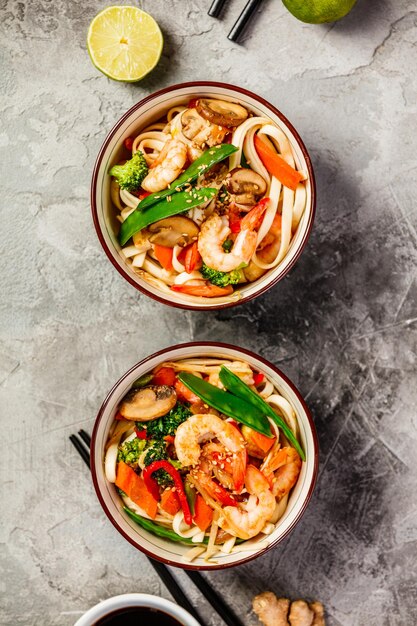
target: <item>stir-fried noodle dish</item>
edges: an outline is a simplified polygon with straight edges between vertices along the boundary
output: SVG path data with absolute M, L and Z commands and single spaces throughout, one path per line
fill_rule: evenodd
M 229 302 L 240 298 L 240 287 L 255 281 L 280 264 L 287 254 L 306 206 L 306 181 L 309 173 L 297 169 L 295 154 L 286 133 L 267 117 L 256 116 L 240 104 L 211 98 L 194 98 L 185 106 L 176 106 L 170 109 L 162 119 L 124 141 L 124 159 L 110 167 L 112 200 L 120 224 L 119 240 L 122 255 L 133 270 L 147 282 L 168 294 L 175 292 L 191 302 L 214 297 L 216 303 Z
M 183 558 L 190 561 L 198 557 L 210 560 L 214 555 L 261 548 L 285 512 L 291 492 L 297 483 L 305 455 L 301 445 L 298 418 L 291 403 L 281 395 L 270 379 L 261 372 L 254 371 L 247 362 L 223 358 L 201 357 L 163 363 L 137 380 L 119 405 L 107 440 L 104 463 L 106 478 L 116 486 L 122 499 L 125 512 L 138 524 L 150 533 L 169 540 L 190 545 Z

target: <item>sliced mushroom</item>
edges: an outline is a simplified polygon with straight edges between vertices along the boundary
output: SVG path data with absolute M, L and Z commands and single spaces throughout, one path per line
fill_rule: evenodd
M 208 126 L 206 120 L 200 116 L 196 109 L 191 108 L 186 110 L 185 110 L 181 117 L 182 130 L 183 134 L 187 139 L 192 140 L 204 129 L 207 131 Z
M 192 219 L 182 216 L 173 216 L 156 222 L 148 227 L 151 234 L 149 240 L 154 243 L 172 248 L 176 245 L 185 246 L 189 243 L 197 238 L 199 232 L 199 228 Z
M 232 170 L 225 182 L 225 186 L 230 193 L 234 194 L 236 203 L 248 206 L 254 205 L 260 197 L 264 195 L 267 188 L 267 184 L 263 177 L 251 169 L 238 167 Z
M 125 397 L 119 407 L 119 411 L 124 418 L 128 420 L 134 420 L 144 422 L 166 415 L 175 405 L 177 400 L 177 395 L 174 388 L 166 385 L 150 386 L 139 389 L 131 389 Z
M 248 115 L 248 111 L 242 106 L 235 103 L 214 99 L 199 99 L 196 105 L 196 109 L 201 116 L 212 123 L 224 127 L 233 128 L 239 125 L 247 119 Z

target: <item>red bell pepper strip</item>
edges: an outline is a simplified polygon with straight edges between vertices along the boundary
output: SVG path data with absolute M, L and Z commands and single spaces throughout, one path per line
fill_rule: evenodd
M 214 496 L 223 506 L 238 506 L 238 502 L 223 486 L 213 480 L 210 489 L 210 495 Z
M 155 373 L 152 380 L 152 384 L 157 385 L 161 385 L 174 386 L 176 381 L 176 377 L 175 370 L 170 367 L 162 367 Z
M 254 381 L 254 385 L 257 386 L 259 385 L 263 382 L 264 378 L 264 374 L 262 373 L 257 373 L 256 375 L 255 373 L 253 377 Z
M 147 433 L 146 429 L 138 430 L 140 429 L 135 428 L 135 432 L 137 437 L 140 439 L 147 439 Z
M 240 232 L 241 228 L 240 223 L 241 222 L 240 213 L 237 208 L 234 204 L 231 204 L 229 210 L 229 225 L 231 232 L 235 234 L 239 232 Z
M 160 497 L 158 485 L 156 481 L 151 475 L 156 471 L 163 468 L 171 477 L 173 479 L 176 490 L 184 515 L 184 520 L 187 525 L 191 526 L 192 522 L 192 517 L 188 502 L 181 477 L 178 471 L 173 467 L 169 461 L 163 460 L 158 460 L 145 467 L 142 474 L 146 487 L 156 500 L 160 501 Z
M 185 270 L 188 274 L 195 270 L 201 268 L 202 264 L 202 259 L 200 254 L 198 250 L 198 242 L 196 241 L 188 246 L 187 245 L 185 256 Z

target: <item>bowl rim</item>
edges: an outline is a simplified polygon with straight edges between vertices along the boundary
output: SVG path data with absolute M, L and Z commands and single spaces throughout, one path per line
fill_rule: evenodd
M 91 441 L 91 450 L 90 454 L 92 479 L 97 496 L 104 511 L 109 520 L 122 536 L 133 546 L 148 556 L 165 564 L 182 569 L 199 571 L 224 569 L 241 565 L 261 556 L 283 541 L 293 530 L 304 514 L 310 501 L 317 482 L 319 459 L 319 446 L 318 437 L 313 418 L 302 395 L 292 381 L 275 365 L 252 351 L 225 342 L 214 342 L 199 341 L 176 344 L 162 349 L 142 359 L 121 376 L 108 393 L 99 410 L 94 425 Z M 237 563 L 225 563 L 214 565 L 195 565 L 185 562 L 181 564 L 157 555 L 145 548 L 125 533 L 111 513 L 106 504 L 99 488 L 95 458 L 96 440 L 99 424 L 113 394 L 124 380 L 136 369 L 156 357 L 161 357 L 174 350 L 189 347 L 201 348 L 208 347 L 225 348 L 239 351 L 243 354 L 256 359 L 274 371 L 291 389 L 295 393 L 305 412 L 312 436 L 314 452 L 314 461 L 312 478 L 307 494 L 297 515 L 284 534 L 256 553 L 244 557 Z
M 94 165 L 91 183 L 90 200 L 93 222 L 99 240 L 108 258 L 117 271 L 134 287 L 142 293 L 163 304 L 177 308 L 188 310 L 221 310 L 243 304 L 261 295 L 274 286 L 288 274 L 298 260 L 305 248 L 312 230 L 316 209 L 316 186 L 312 162 L 308 151 L 296 129 L 282 112 L 262 97 L 247 89 L 228 83 L 213 81 L 191 81 L 172 85 L 152 93 L 133 105 L 116 123 L 106 137 L 100 149 Z M 100 227 L 96 197 L 99 170 L 106 150 L 120 126 L 139 108 L 164 94 L 191 87 L 211 87 L 222 88 L 226 90 L 232 90 L 252 98 L 268 109 L 282 121 L 289 129 L 298 143 L 306 163 L 310 181 L 311 191 L 311 206 L 308 224 L 303 238 L 291 262 L 267 284 L 251 295 L 243 296 L 238 300 L 213 306 L 205 305 L 187 304 L 170 300 L 162 295 L 153 293 L 144 286 L 136 282 L 123 267 L 117 264 L 103 235 Z

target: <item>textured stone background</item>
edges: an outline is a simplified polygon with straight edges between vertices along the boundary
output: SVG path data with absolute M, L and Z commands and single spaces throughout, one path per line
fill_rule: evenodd
M 105 3 L 62 0 L 1 1 L 2 54 L 2 128 L 0 134 L 2 161 L 0 396 L 2 408 L 2 561 L 0 621 L 8 625 L 70 625 L 88 607 L 107 596 L 130 591 L 146 591 L 169 596 L 143 557 L 118 535 L 100 509 L 87 471 L 67 437 L 81 427 L 91 430 L 95 415 L 108 389 L 127 368 L 147 354 L 175 342 L 203 339 L 229 340 L 258 352 L 280 366 L 299 387 L 313 410 L 322 446 L 319 483 L 307 513 L 291 537 L 266 556 L 242 568 L 210 574 L 208 579 L 225 594 L 248 626 L 257 624 L 249 606 L 253 593 L 270 588 L 280 594 L 321 599 L 327 608 L 329 626 L 411 626 L 417 623 L 416 382 L 416 217 L 417 9 L 415 0 L 360 0 L 348 18 L 334 25 L 308 26 L 293 19 L 278 0 L 267 0 L 243 46 L 232 44 L 225 37 L 245 0 L 235 0 L 221 22 L 206 16 L 209 0 L 142 1 L 162 26 L 166 42 L 162 60 L 151 76 L 135 86 L 111 82 L 94 69 L 85 50 L 88 22 Z M 95 156 L 107 132 L 124 111 L 148 93 L 172 83 L 194 79 L 224 80 L 251 88 L 274 103 L 294 122 L 312 153 L 318 184 L 317 218 L 310 242 L 294 271 L 272 291 L 252 303 L 219 314 L 193 313 L 169 309 L 137 294 L 109 264 L 94 233 L 89 210 L 89 183 Z M 212 626 L 221 624 L 191 588 L 189 592 Z

